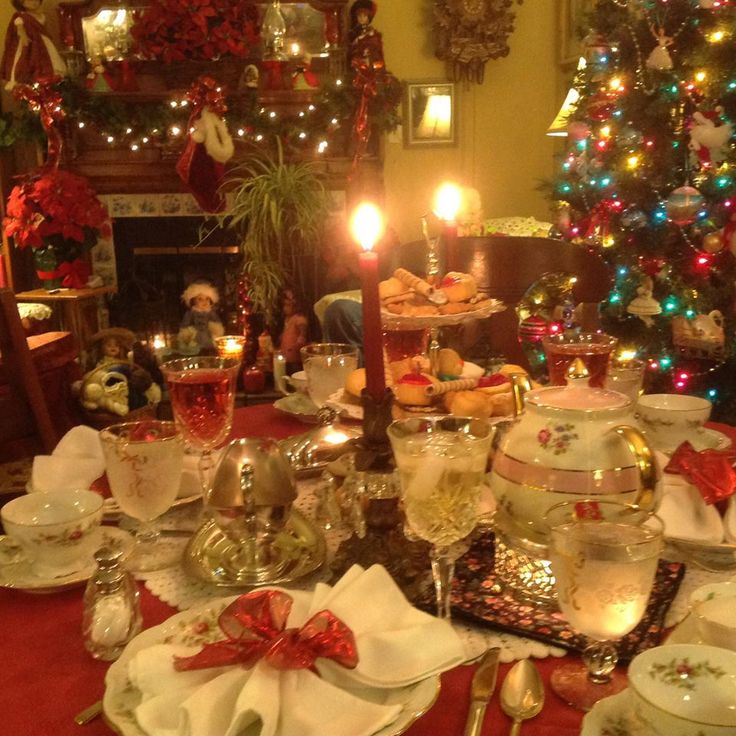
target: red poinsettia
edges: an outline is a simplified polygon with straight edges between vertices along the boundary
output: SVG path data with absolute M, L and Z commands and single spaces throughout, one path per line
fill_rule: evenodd
M 52 170 L 30 175 L 12 189 L 8 200 L 3 224 L 6 236 L 11 237 L 19 248 L 31 247 L 36 250 L 45 247 L 51 242 L 73 241 L 80 244 L 83 250 L 93 246 L 100 235 L 107 237 L 110 233 L 109 217 L 107 211 L 85 178 L 62 170 Z
M 258 21 L 258 12 L 254 3 L 249 0 L 153 0 L 136 20 L 130 32 L 136 43 L 136 51 L 149 58 L 162 60 L 167 63 L 188 60 L 214 60 L 224 56 L 246 57 L 259 38 Z

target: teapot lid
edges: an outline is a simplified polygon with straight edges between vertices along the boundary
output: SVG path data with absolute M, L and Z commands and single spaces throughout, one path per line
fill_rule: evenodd
M 589 374 L 584 364 L 580 359 L 576 359 L 570 367 L 567 373 L 567 385 L 551 387 L 533 392 L 526 400 L 536 405 L 551 408 L 584 411 L 593 411 L 625 408 L 631 404 L 629 397 L 616 391 L 589 386 Z

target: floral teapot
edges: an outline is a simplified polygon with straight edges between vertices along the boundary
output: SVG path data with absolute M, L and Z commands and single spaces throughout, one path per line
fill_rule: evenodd
M 655 462 L 654 453 L 634 421 L 632 400 L 617 391 L 588 387 L 588 375 L 584 370 L 568 376 L 568 384 L 525 391 L 516 380 L 514 388 L 519 413 L 510 428 L 501 436 L 494 458 L 490 484 L 500 510 L 532 535 L 544 531 L 543 518 L 554 504 L 586 498 L 616 499 L 623 503 L 634 503 L 648 510 L 656 511 L 661 497 L 661 473 Z

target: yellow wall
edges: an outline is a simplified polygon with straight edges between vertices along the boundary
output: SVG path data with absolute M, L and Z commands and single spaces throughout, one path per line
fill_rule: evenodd
M 403 148 L 401 135 L 390 137 L 385 146 L 386 210 L 402 241 L 418 239 L 421 235 L 419 218 L 429 209 L 433 190 L 442 179 L 451 177 L 480 191 L 485 217 L 532 215 L 540 219 L 549 219 L 549 207 L 544 195 L 535 190 L 539 180 L 551 177 L 553 172 L 553 140 L 544 134 L 560 106 L 556 46 L 557 3 L 552 0 L 526 0 L 522 6 L 514 5 L 516 16 L 515 30 L 510 39 L 510 54 L 505 58 L 491 61 L 486 65 L 484 85 L 458 85 L 459 145 L 453 148 Z M 385 56 L 388 68 L 402 80 L 444 79 L 444 64 L 433 56 L 431 33 L 426 17 L 431 0 L 380 0 L 374 24 L 383 34 Z
M 560 104 L 559 74 L 556 62 L 556 34 L 557 3 L 552 0 L 526 0 L 523 5 L 514 5 L 517 26 L 510 39 L 511 52 L 506 58 L 488 62 L 483 85 L 458 85 L 459 144 L 455 147 L 434 149 L 403 148 L 401 130 L 389 137 L 385 144 L 386 211 L 389 220 L 403 242 L 421 237 L 419 217 L 429 210 L 433 190 L 442 179 L 451 178 L 479 190 L 485 216 L 532 215 L 540 219 L 548 219 L 549 207 L 544 195 L 536 191 L 538 181 L 553 174 L 553 139 L 544 135 Z M 385 56 L 388 68 L 402 80 L 444 79 L 444 64 L 433 56 L 431 31 L 431 0 L 379 0 L 374 24 L 383 35 Z M 46 0 L 44 6 L 52 36 L 57 39 L 56 0 Z M 4 30 L 14 9 L 7 0 L 0 3 L 0 28 Z

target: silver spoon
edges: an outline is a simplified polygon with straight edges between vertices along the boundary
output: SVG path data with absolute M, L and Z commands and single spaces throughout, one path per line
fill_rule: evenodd
M 502 709 L 514 721 L 509 736 L 518 736 L 522 721 L 534 717 L 540 713 L 544 703 L 544 687 L 538 670 L 528 658 L 517 662 L 508 673 L 502 685 L 500 693 L 500 701 Z

